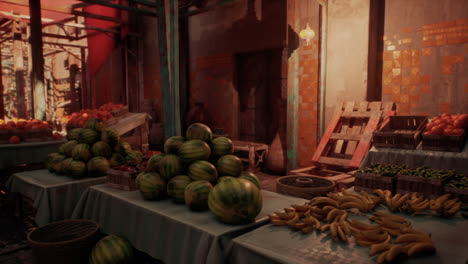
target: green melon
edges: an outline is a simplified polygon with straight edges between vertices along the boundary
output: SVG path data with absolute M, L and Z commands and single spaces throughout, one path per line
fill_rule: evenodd
M 127 162 L 134 162 L 138 163 L 142 162 L 143 158 L 144 158 L 144 154 L 142 152 L 138 151 L 130 150 L 132 151 L 128 151 L 126 156 L 125 158 Z
M 219 177 L 217 180 L 218 183 L 223 181 L 224 180 L 232 178 L 236 178 L 232 176 L 221 176 L 223 177 Z
M 186 206 L 195 211 L 199 211 L 208 209 L 208 198 L 209 194 L 213 188 L 213 186 L 210 182 L 203 180 L 200 180 L 192 182 L 186 186 L 184 194 L 184 198 Z
M 91 154 L 89 145 L 85 144 L 78 144 L 73 148 L 72 153 L 72 157 L 75 161 L 76 160 L 88 161 L 92 156 Z
M 83 143 L 86 144 L 91 145 L 98 141 L 100 139 L 100 135 L 99 134 L 96 130 L 87 128 L 85 128 L 81 130 L 81 131 L 78 138 L 79 143 Z
M 187 128 L 186 135 L 187 140 L 201 140 L 207 142 L 211 142 L 213 137 L 212 131 L 211 130 L 207 125 L 200 123 L 193 123 Z
M 59 172 L 61 169 L 62 161 L 66 159 L 66 156 L 59 153 L 50 153 L 47 158 L 45 162 L 45 165 L 47 169 L 51 172 Z
M 119 166 L 125 163 L 125 158 L 119 153 L 114 152 L 109 160 L 109 161 L 111 168 Z
M 74 161 L 71 161 L 67 169 L 70 176 L 74 178 L 81 178 L 85 176 L 87 171 L 87 166 L 85 162 L 76 160 L 72 160 Z
M 242 162 L 239 158 L 233 155 L 223 155 L 217 162 L 217 166 L 218 174 L 221 176 L 231 176 L 238 177 L 242 171 L 243 167 Z
M 134 255 L 133 248 L 130 242 L 125 238 L 120 236 L 114 235 L 108 235 L 96 243 L 92 250 L 90 254 L 89 260 L 89 264 L 115 264 L 132 263 L 134 260 Z
M 226 155 L 233 154 L 233 145 L 232 141 L 229 138 L 225 137 L 219 137 L 212 140 L 212 155 L 219 157 Z
M 206 160 L 210 157 L 211 151 L 208 144 L 205 142 L 201 140 L 191 140 L 183 143 L 179 149 L 179 153 L 178 151 L 179 156 L 184 163 L 191 163 L 198 160 Z
M 206 180 L 212 183 L 215 183 L 217 179 L 218 175 L 217 171 L 214 165 L 213 165 L 207 161 L 194 161 L 188 168 L 188 176 L 193 180 Z
M 71 158 L 67 158 L 62 161 L 62 162 L 60 170 L 57 172 L 64 174 L 69 175 L 71 174 L 70 170 L 70 166 L 73 161 L 73 159 Z
M 164 146 L 164 152 L 167 154 L 178 154 L 178 151 L 181 145 L 185 142 L 185 138 L 181 136 L 173 136 L 166 140 Z
M 75 128 L 67 132 L 67 138 L 69 141 L 74 140 L 78 140 L 79 136 L 79 135 L 81 132 L 82 128 Z
M 101 141 L 103 141 L 110 145 L 111 146 L 116 146 L 118 143 L 120 139 L 120 137 L 118 131 L 112 128 L 108 128 L 104 130 L 103 130 L 101 134 Z
M 220 221 L 227 224 L 246 224 L 255 220 L 255 218 L 260 212 L 262 208 L 262 193 L 251 181 L 241 178 L 229 178 L 223 180 L 216 185 L 209 194 L 208 201 L 208 205 L 210 210 L 216 217 Z
M 97 141 L 99 142 L 94 143 L 91 148 L 91 153 L 92 151 L 93 156 L 101 156 L 106 158 L 110 158 L 112 154 L 112 150 L 110 146 L 106 142 L 102 141 Z
M 248 180 L 255 184 L 259 189 L 261 189 L 261 185 L 260 181 L 256 175 L 254 173 L 246 171 L 244 171 L 240 174 L 239 178 L 243 178 Z
M 110 168 L 110 164 L 108 160 L 104 157 L 98 156 L 99 157 L 94 157 L 88 161 L 87 165 L 88 171 L 90 175 L 97 176 L 103 176 L 107 174 L 107 170 Z
M 169 180 L 173 177 L 177 175 L 179 175 L 183 173 L 183 168 L 182 163 L 178 156 L 170 154 L 165 156 L 160 160 L 159 165 L 159 171 L 161 175 L 164 179 Z
M 100 132 L 101 131 L 103 130 L 104 126 L 104 125 L 101 119 L 93 118 L 89 119 L 88 119 L 85 124 L 85 128 L 90 129 L 92 129 Z
M 163 153 L 161 153 L 159 154 L 153 155 L 148 161 L 146 171 L 150 171 L 159 172 L 159 164 L 162 159 L 163 158 L 167 155 Z
M 131 146 L 128 142 L 124 141 L 121 141 L 114 147 L 114 151 L 119 153 L 123 155 L 124 156 L 126 156 L 128 151 L 129 152 L 132 151 L 132 147 Z
M 78 141 L 74 140 L 63 143 L 59 148 L 58 151 L 59 153 L 68 156 L 66 157 L 71 157 L 73 149 L 78 143 Z
M 165 196 L 166 192 L 166 182 L 163 177 L 159 174 L 155 172 L 141 172 L 136 178 L 136 185 L 145 200 L 157 200 L 161 199 Z
M 179 175 L 174 177 L 168 182 L 167 187 L 167 194 L 172 198 L 174 202 L 179 203 L 184 203 L 184 192 L 187 185 L 191 182 L 192 182 L 191 178 L 185 175 Z

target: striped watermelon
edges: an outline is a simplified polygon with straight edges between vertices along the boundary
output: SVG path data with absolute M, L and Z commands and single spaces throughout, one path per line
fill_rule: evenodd
M 164 179 L 169 180 L 173 177 L 177 175 L 179 175 L 183 173 L 183 168 L 182 163 L 178 156 L 170 154 L 165 156 L 160 160 L 159 165 L 159 171 L 161 175 Z
M 66 159 L 66 156 L 59 153 L 50 153 L 47 158 L 45 162 L 45 165 L 47 169 L 51 172 L 59 172 L 61 169 L 62 162 Z
M 201 140 L 207 142 L 211 142 L 212 140 L 213 135 L 211 130 L 207 125 L 200 123 L 192 123 L 188 128 L 186 132 L 186 136 L 187 140 Z
M 233 154 L 233 144 L 231 140 L 229 138 L 225 137 L 217 137 L 219 138 L 215 138 L 212 142 L 212 154 L 217 157 L 220 157 L 226 155 Z
M 223 155 L 217 162 L 217 169 L 220 176 L 231 176 L 238 177 L 242 171 L 243 168 L 241 160 L 236 156 L 232 155 Z
M 89 145 L 85 144 L 78 144 L 73 148 L 72 153 L 72 157 L 75 161 L 76 160 L 88 161 L 92 156 L 91 154 Z
M 168 195 L 172 198 L 174 202 L 179 203 L 184 203 L 184 193 L 186 186 L 192 181 L 189 176 L 183 175 L 179 175 L 174 177 L 168 182 L 167 187 L 167 191 Z
M 97 141 L 99 142 L 94 143 L 91 148 L 91 153 L 92 151 L 93 156 L 101 156 L 106 158 L 110 158 L 112 154 L 112 150 L 110 146 L 106 142 L 102 141 Z
M 85 176 L 87 171 L 87 167 L 85 162 L 76 160 L 72 160 L 68 166 L 67 170 L 69 175 L 73 178 L 81 178 Z
M 223 181 L 224 180 L 231 178 L 236 178 L 232 176 L 221 176 L 223 177 L 219 177 L 217 180 L 218 183 Z
M 114 151 L 119 153 L 123 155 L 124 156 L 126 156 L 128 151 L 129 152 L 132 151 L 132 147 L 131 146 L 128 142 L 124 141 L 121 141 L 114 147 Z
M 213 165 L 207 161 L 206 161 L 200 160 L 202 161 L 196 161 L 191 164 L 188 169 L 188 176 L 193 180 L 206 180 L 210 182 L 215 183 L 217 179 L 218 174 L 216 169 L 214 165 Z
M 73 149 L 78 143 L 78 141 L 74 140 L 63 143 L 59 148 L 58 151 L 59 153 L 68 156 L 66 157 L 71 157 Z
M 81 132 L 82 128 L 75 128 L 67 132 L 67 138 L 69 141 L 74 140 L 78 140 L 79 135 Z
M 142 152 L 138 151 L 130 150 L 132 151 L 128 151 L 127 154 L 125 158 L 127 162 L 134 162 L 139 163 L 143 160 L 144 156 L 144 154 Z
M 181 136 L 173 136 L 166 140 L 164 146 L 164 152 L 167 154 L 177 154 L 180 147 L 185 141 L 185 138 Z
M 82 143 L 91 145 L 98 141 L 100 139 L 100 135 L 99 134 L 96 130 L 87 128 L 83 128 L 85 129 L 82 129 L 79 135 L 78 140 L 79 143 Z
M 119 153 L 113 152 L 111 158 L 110 157 L 109 162 L 111 167 L 116 167 L 121 165 L 125 163 L 125 158 Z
M 210 157 L 211 151 L 208 144 L 205 142 L 201 140 L 191 140 L 183 143 L 179 150 L 178 154 L 182 161 L 188 164 L 198 160 L 206 160 Z
M 136 185 L 145 200 L 158 200 L 164 198 L 166 191 L 166 182 L 163 177 L 159 174 L 155 172 L 141 172 L 136 178 Z
M 103 130 L 104 126 L 104 125 L 101 119 L 93 118 L 89 119 L 88 119 L 85 124 L 85 128 L 90 129 L 92 129 L 100 132 L 101 131 Z
M 63 160 L 59 171 L 58 172 L 63 174 L 70 175 L 70 167 L 73 160 L 72 158 L 67 158 Z
M 213 186 L 210 182 L 203 180 L 199 180 L 191 182 L 185 189 L 184 198 L 186 206 L 195 211 L 200 211 L 208 209 L 208 198 L 209 194 L 213 188 Z
M 254 173 L 246 171 L 244 171 L 240 174 L 239 178 L 243 178 L 248 180 L 255 184 L 259 189 L 261 189 L 261 185 L 260 181 L 256 175 Z
M 96 243 L 96 244 L 92 250 L 89 259 L 89 264 L 107 264 L 128 263 L 132 263 L 134 258 L 134 253 L 133 248 L 130 242 L 125 238 L 120 236 L 114 235 L 108 235 Z
M 88 161 L 87 166 L 90 175 L 97 176 L 102 176 L 107 174 L 107 170 L 110 168 L 110 164 L 108 160 L 104 157 L 98 156 L 99 157 L 94 157 Z
M 101 134 L 101 141 L 103 141 L 110 145 L 111 146 L 116 146 L 120 139 L 120 137 L 118 131 L 112 128 L 108 128 L 104 130 L 103 130 Z
M 159 172 L 159 164 L 162 159 L 162 158 L 166 156 L 166 154 L 162 153 L 154 155 L 148 160 L 146 171 L 150 171 Z

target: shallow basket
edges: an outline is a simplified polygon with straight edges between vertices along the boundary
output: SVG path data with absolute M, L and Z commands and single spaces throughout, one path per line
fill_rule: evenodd
M 276 187 L 278 192 L 284 194 L 288 195 L 302 198 L 307 199 L 311 199 L 317 196 L 321 196 L 333 191 L 335 187 L 335 183 L 327 179 L 320 177 L 309 176 L 301 175 L 295 175 L 291 176 L 287 176 L 281 177 L 276 180 Z
M 399 174 L 397 176 L 396 192 L 401 193 L 418 192 L 430 197 L 440 196 L 440 195 L 444 194 L 444 184 L 450 180 L 450 177 L 442 179 L 430 179 L 416 176 L 404 175 Z
M 395 192 L 396 182 L 396 177 L 388 177 L 375 174 L 370 174 L 360 173 L 356 172 L 354 175 L 355 179 L 354 188 L 357 192 L 362 190 L 371 193 L 376 189 L 389 190 L 393 193 Z
M 445 135 L 422 135 L 422 149 L 425 150 L 437 151 L 456 152 L 460 152 L 463 150 L 465 143 L 465 134 L 459 136 Z
M 378 131 L 373 132 L 373 136 L 372 140 L 375 147 L 380 148 L 395 148 L 412 149 L 416 149 L 421 141 L 421 135 L 424 128 L 427 123 L 427 116 L 388 116 L 389 120 L 380 127 Z
M 135 179 L 139 172 L 129 173 L 131 172 L 122 171 L 111 169 L 107 170 L 106 184 L 114 188 L 120 189 L 128 191 L 132 191 L 137 190 Z
M 450 198 L 458 197 L 462 204 L 467 205 L 468 205 L 468 190 L 455 188 L 446 186 L 445 188 L 444 186 L 444 192 L 446 193 L 450 193 L 452 197 Z
M 36 264 L 84 264 L 88 263 L 89 255 L 94 245 L 99 239 L 99 226 L 95 221 L 80 219 L 75 220 L 65 220 L 52 223 L 45 225 L 30 232 L 27 236 L 28 241 L 32 248 Z

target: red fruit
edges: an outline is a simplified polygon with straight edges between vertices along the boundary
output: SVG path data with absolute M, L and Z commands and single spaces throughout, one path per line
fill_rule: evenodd
M 446 135 L 453 135 L 453 130 L 448 128 L 446 128 L 445 130 L 444 128 L 443 134 Z
M 57 132 L 53 134 L 53 139 L 58 140 L 62 139 L 62 136 L 58 133 Z
M 440 116 L 443 117 L 450 117 L 451 115 L 449 113 L 445 112 Z
M 463 135 L 464 134 L 464 130 L 463 129 L 459 129 L 455 128 L 457 129 L 453 129 L 452 135 L 459 136 Z
M 456 120 L 453 123 L 454 128 L 458 128 L 461 129 L 467 127 L 467 124 L 468 122 L 464 120 L 460 119 Z
M 9 142 L 12 144 L 19 144 L 20 142 L 20 138 L 17 136 L 12 136 L 9 138 Z
M 443 128 L 439 126 L 436 126 L 432 128 L 431 133 L 434 135 L 441 135 L 443 132 Z
M 432 135 L 431 131 L 427 131 L 422 134 L 426 135 Z

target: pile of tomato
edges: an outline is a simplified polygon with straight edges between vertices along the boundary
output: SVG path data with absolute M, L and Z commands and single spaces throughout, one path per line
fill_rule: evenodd
M 87 120 L 92 118 L 96 118 L 100 119 L 104 121 L 109 119 L 113 117 L 112 112 L 118 110 L 124 106 L 121 104 L 106 103 L 97 109 L 83 109 L 78 112 L 73 113 L 70 115 L 62 117 L 61 122 L 62 124 L 66 124 L 67 128 L 68 129 L 84 127 Z
M 40 129 L 49 129 L 51 128 L 50 124 L 46 121 L 43 121 L 35 119 L 28 120 L 24 119 L 19 119 L 13 118 L 12 120 L 8 121 L 1 119 L 0 120 L 0 130 L 12 130 L 19 129 L 23 130 Z
M 445 135 L 460 136 L 464 134 L 466 129 L 468 129 L 468 114 L 464 114 L 452 115 L 448 113 L 444 113 L 440 116 L 435 116 L 426 126 L 425 130 L 424 135 Z

